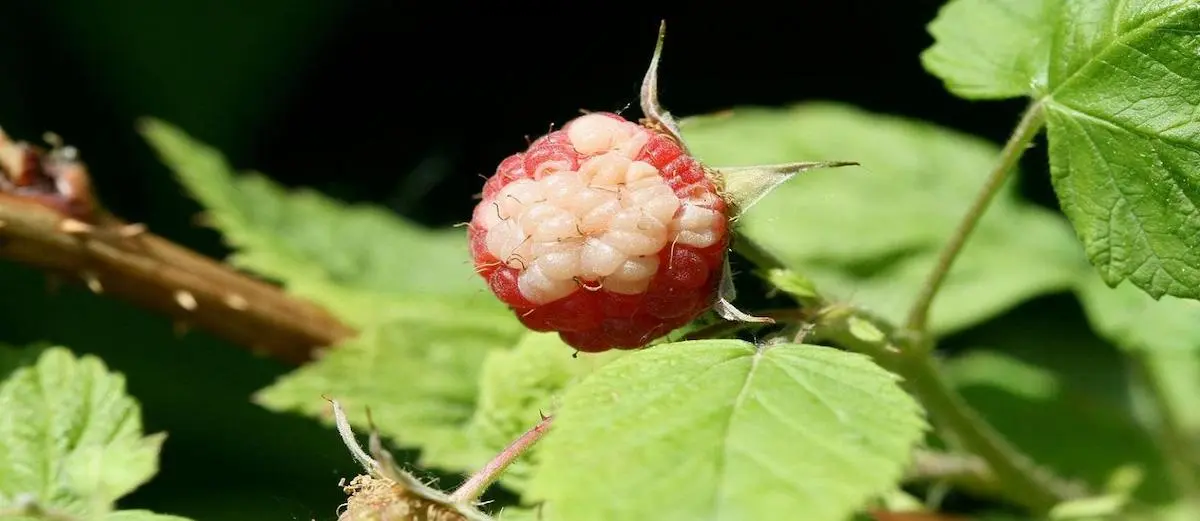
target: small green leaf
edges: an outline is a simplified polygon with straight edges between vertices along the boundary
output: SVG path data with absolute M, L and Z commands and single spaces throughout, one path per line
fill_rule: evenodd
M 365 409 L 369 407 L 378 431 L 403 445 L 421 447 L 423 464 L 453 470 L 473 470 L 473 465 L 493 454 L 479 451 L 469 442 L 465 429 L 475 414 L 483 364 L 491 351 L 511 348 L 520 340 L 524 331 L 520 323 L 506 310 L 476 309 L 460 305 L 454 313 L 396 319 L 366 329 L 358 336 L 332 349 L 322 358 L 290 373 L 256 395 L 257 402 L 271 410 L 299 412 L 331 421 L 328 404 L 322 396 L 336 399 L 344 405 L 351 423 L 359 428 L 367 428 Z
M 896 378 L 861 355 L 810 345 L 780 345 L 760 350 L 743 341 L 719 340 L 673 343 L 634 353 L 612 362 L 567 391 L 555 425 L 542 443 L 542 462 L 530 486 L 530 494 L 545 501 L 549 518 L 566 521 L 625 519 L 687 520 L 704 519 L 804 519 L 808 521 L 843 521 L 870 499 L 894 487 L 925 427 L 918 405 L 898 387 Z
M 259 173 L 237 175 L 219 152 L 164 122 L 151 119 L 142 122 L 142 133 L 190 192 L 206 207 L 208 218 L 236 251 L 230 260 L 234 265 L 283 282 L 290 291 L 325 305 L 349 322 L 362 326 L 411 309 L 393 309 L 393 297 L 453 295 L 479 304 L 499 305 L 473 270 L 463 229 L 430 230 L 414 225 L 384 209 L 365 205 L 348 205 L 307 189 L 288 191 Z
M 0 385 L 0 510 L 19 507 L 19 503 L 32 503 L 45 510 L 61 511 L 83 516 L 101 516 L 111 511 L 115 501 L 149 480 L 158 470 L 157 455 L 165 435 L 143 436 L 139 405 L 125 393 L 125 377 L 109 371 L 102 361 L 90 356 L 78 358 L 64 348 L 54 347 L 43 350 L 34 365 L 17 369 Z
M 558 407 L 561 393 L 603 365 L 624 355 L 625 351 L 614 350 L 598 354 L 579 356 L 554 333 L 529 333 L 511 350 L 496 350 L 491 352 L 484 363 L 475 414 L 466 428 L 467 436 L 481 447 L 481 453 L 496 454 L 539 421 L 541 414 L 554 414 Z M 538 460 L 539 449 L 536 445 L 505 471 L 500 482 L 514 491 L 522 492 Z M 486 457 L 474 467 L 480 467 L 487 462 Z
M 1054 2 L 1043 0 L 954 0 L 943 6 L 938 15 L 927 29 L 937 42 L 920 56 L 926 70 L 943 79 L 946 89 L 959 96 L 970 99 L 996 99 L 1022 96 L 1044 87 L 1052 29 L 1047 11 Z
M 956 224 L 960 221 L 1000 149 L 993 144 L 929 124 L 869 113 L 842 105 L 821 103 L 799 105 L 784 110 L 738 109 L 730 116 L 693 119 L 683 127 L 690 148 L 709 164 L 777 163 L 788 158 L 844 158 L 859 161 L 863 166 L 811 172 L 782 185 L 742 218 L 740 231 L 833 298 L 853 300 L 889 320 L 901 322 Z M 1011 184 L 998 195 L 954 264 L 931 311 L 931 329 L 944 334 L 974 325 L 1036 295 L 1069 289 L 1085 264 L 1069 225 L 1054 213 L 1020 201 Z
M 812 281 L 793 271 L 784 269 L 769 269 L 763 277 L 774 287 L 802 301 L 816 300 L 819 296 L 815 285 Z
M 1200 124 L 1195 115 L 1200 99 L 1200 40 L 1195 33 L 1200 24 L 1200 4 L 1192 0 L 1134 0 L 1118 2 L 1087 0 L 954 0 L 930 27 L 939 41 L 925 54 L 925 64 L 957 93 L 969 97 L 1006 97 L 1029 95 L 1039 102 L 1045 112 L 1052 180 L 1062 208 L 1074 226 L 1090 261 L 1111 286 L 1127 280 L 1156 298 L 1166 294 L 1200 300 Z

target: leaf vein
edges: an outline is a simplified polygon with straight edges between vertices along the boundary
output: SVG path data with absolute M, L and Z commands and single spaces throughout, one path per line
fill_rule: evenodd
M 734 418 L 744 401 L 759 364 L 765 351 L 760 348 L 756 348 L 751 360 L 750 366 L 747 372 L 745 380 L 735 399 L 734 403 L 724 427 L 724 432 L 722 436 L 722 449 L 719 456 L 716 475 L 723 481 L 728 468 L 730 440 Z M 717 513 L 716 519 L 724 519 L 719 513 L 725 510 L 726 494 L 718 493 L 713 496 L 713 511 Z
M 1051 98 L 1059 91 L 1068 87 L 1070 83 L 1080 76 L 1083 70 L 1087 69 L 1093 62 L 1109 52 L 1113 46 L 1124 43 L 1134 35 L 1140 36 L 1143 31 L 1149 31 L 1154 29 L 1148 29 L 1163 20 L 1169 18 L 1194 7 L 1188 3 L 1183 3 L 1178 6 L 1167 10 L 1151 18 L 1144 20 L 1138 25 L 1128 29 L 1128 31 L 1115 37 L 1074 70 L 1055 87 L 1045 98 Z M 1115 20 L 1120 16 L 1114 15 Z

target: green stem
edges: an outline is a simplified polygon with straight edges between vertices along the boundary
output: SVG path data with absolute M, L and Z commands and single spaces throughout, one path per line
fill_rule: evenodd
M 1017 163 L 1030 143 L 1040 131 L 1045 120 L 1044 112 L 1041 105 L 1035 102 L 1029 106 L 1001 152 L 997 163 L 988 175 L 984 185 L 940 254 L 937 262 L 925 281 L 911 309 L 905 326 L 910 332 L 921 334 L 925 331 L 930 307 L 939 289 L 950 270 L 955 259 L 960 252 L 992 200 L 1008 178 L 1009 173 Z
M 1190 503 L 1196 510 L 1200 512 L 1200 483 L 1192 464 L 1194 460 L 1194 449 L 1187 434 L 1187 428 L 1182 424 L 1158 364 L 1170 362 L 1156 359 L 1154 353 L 1138 353 L 1131 357 L 1134 368 L 1155 408 L 1158 422 L 1156 431 L 1158 444 L 1166 467 L 1170 475 L 1179 497 Z
M 1046 513 L 1062 499 L 1051 484 L 1048 476 L 981 417 L 946 380 L 936 360 L 930 355 L 900 356 L 899 374 L 904 377 L 907 385 L 926 407 L 935 423 L 953 434 L 964 448 L 987 462 L 1006 494 L 1037 513 Z

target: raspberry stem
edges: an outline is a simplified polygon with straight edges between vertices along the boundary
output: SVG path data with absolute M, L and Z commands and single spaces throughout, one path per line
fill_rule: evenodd
M 940 254 L 937 262 L 924 283 L 910 311 L 906 325 L 907 329 L 915 335 L 923 336 L 927 327 L 929 310 L 938 291 L 952 267 L 954 261 L 993 199 L 1006 182 L 1010 173 L 1032 141 L 1041 130 L 1045 120 L 1044 112 L 1040 103 L 1034 102 L 1027 109 L 1000 154 L 997 163 L 988 175 L 984 185 Z M 919 343 L 928 348 L 928 342 Z
M 486 490 L 491 484 L 495 482 L 514 461 L 529 450 L 549 429 L 553 420 L 553 416 L 543 416 L 539 422 L 507 446 L 481 469 L 471 476 L 456 490 L 450 496 L 450 501 L 455 504 L 464 504 L 476 501 Z

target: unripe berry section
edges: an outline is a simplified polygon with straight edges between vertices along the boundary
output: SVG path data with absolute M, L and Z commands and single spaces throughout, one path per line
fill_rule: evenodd
M 612 114 L 587 114 L 532 143 L 527 152 L 506 158 L 486 184 L 470 226 L 471 247 L 477 268 L 500 299 L 513 308 L 529 328 L 560 332 L 568 343 L 582 350 L 600 350 L 612 347 L 635 347 L 689 321 L 710 305 L 727 241 L 725 205 L 700 165 L 671 139 Z

